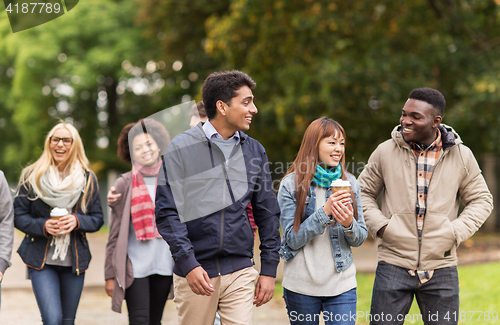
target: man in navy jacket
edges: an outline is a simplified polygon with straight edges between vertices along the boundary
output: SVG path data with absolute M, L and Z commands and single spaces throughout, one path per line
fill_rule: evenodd
M 180 324 L 213 324 L 216 311 L 220 313 L 221 321 L 233 324 L 252 324 L 252 302 L 258 307 L 268 302 L 273 297 L 276 272 L 279 261 L 278 250 L 280 246 L 279 223 L 279 208 L 273 189 L 266 152 L 260 143 L 242 132 L 249 129 L 253 115 L 257 113 L 251 88 L 255 87 L 255 82 L 247 75 L 239 71 L 226 71 L 211 74 L 205 81 L 202 92 L 208 120 L 175 137 L 167 149 L 159 176 L 156 195 L 156 221 L 159 232 L 168 243 L 175 261 L 174 272 L 174 282 L 175 298 Z M 261 243 L 261 272 L 254 290 L 254 282 L 258 273 L 253 267 L 253 233 L 246 210 L 248 203 L 252 205 Z

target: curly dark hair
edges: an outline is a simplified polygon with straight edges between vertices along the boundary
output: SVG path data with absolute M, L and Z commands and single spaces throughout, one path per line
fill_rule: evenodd
M 431 88 L 418 88 L 412 90 L 409 96 L 409 99 L 413 99 L 422 101 L 426 102 L 432 106 L 439 111 L 441 116 L 444 114 L 444 110 L 446 105 L 445 99 L 441 92 L 435 89 Z
M 119 158 L 123 161 L 127 163 L 131 163 L 132 162 L 129 144 L 129 137 L 132 139 L 141 134 L 146 133 L 152 136 L 155 141 L 161 150 L 160 153 L 164 153 L 167 147 L 170 142 L 170 136 L 168 132 L 163 125 L 156 121 L 152 119 L 141 119 L 137 122 L 128 124 L 122 129 L 117 142 L 118 146 L 117 154 Z M 142 127 L 133 127 L 140 123 Z
M 236 93 L 241 87 L 246 86 L 252 89 L 257 85 L 247 74 L 237 70 L 231 70 L 233 71 L 214 72 L 207 77 L 202 88 L 202 95 L 205 106 L 206 113 L 209 119 L 215 118 L 216 112 L 216 104 L 219 99 L 230 106 L 231 99 L 237 96 Z

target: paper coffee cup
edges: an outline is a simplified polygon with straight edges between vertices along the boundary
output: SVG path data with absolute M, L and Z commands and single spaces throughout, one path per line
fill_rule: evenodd
M 62 217 L 70 213 L 68 211 L 66 208 L 62 208 L 56 207 L 52 209 L 50 213 L 50 218 L 53 219 L 57 220 Z
M 50 218 L 53 220 L 60 220 L 58 219 L 70 213 L 68 211 L 66 208 L 63 208 L 55 207 L 51 210 L 50 214 Z M 59 234 L 64 234 L 64 232 L 60 232 Z
M 350 192 L 351 188 L 351 185 L 349 181 L 340 179 L 336 179 L 338 180 L 332 181 L 331 186 L 332 190 L 332 194 L 338 191 L 343 190 Z

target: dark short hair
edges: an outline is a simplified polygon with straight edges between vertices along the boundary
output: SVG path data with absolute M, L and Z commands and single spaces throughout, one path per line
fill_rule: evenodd
M 412 90 L 409 96 L 409 99 L 413 99 L 422 101 L 426 102 L 432 106 L 439 111 L 441 116 L 444 114 L 444 110 L 446 105 L 445 99 L 441 92 L 435 89 L 431 88 L 418 88 Z
M 236 93 L 241 87 L 246 86 L 253 89 L 257 84 L 246 74 L 237 70 L 233 70 L 231 71 L 216 72 L 209 75 L 206 79 L 202 88 L 202 95 L 208 119 L 215 117 L 216 113 L 216 102 L 220 100 L 229 105 L 232 98 L 237 97 Z
M 206 118 L 207 116 L 205 108 L 203 101 L 199 101 L 199 102 L 192 106 L 192 107 L 189 114 L 191 115 L 189 116 L 198 116 L 201 118 Z
M 142 119 L 137 122 L 128 124 L 123 128 L 120 134 L 117 142 L 118 146 L 117 154 L 119 158 L 123 161 L 127 163 L 132 163 L 129 142 L 129 135 L 131 139 L 132 139 L 141 134 L 146 133 L 152 136 L 155 141 L 161 150 L 160 153 L 164 153 L 167 147 L 170 142 L 170 136 L 168 132 L 162 124 L 152 119 Z M 143 126 L 133 128 L 139 123 Z

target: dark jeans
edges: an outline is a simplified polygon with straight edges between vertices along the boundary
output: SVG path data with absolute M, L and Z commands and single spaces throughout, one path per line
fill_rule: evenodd
M 129 317 L 129 325 L 160 325 L 165 305 L 169 294 L 173 279 L 173 276 L 163 276 L 155 274 L 144 278 L 135 278 L 132 284 L 125 292 L 125 296 Z
M 326 325 L 335 324 L 354 325 L 356 318 L 356 306 L 357 300 L 356 287 L 350 290 L 337 296 L 328 297 L 310 296 L 293 292 L 283 288 L 283 297 L 285 301 L 290 322 L 290 324 L 313 325 L 319 324 L 319 320 L 323 319 Z
M 421 318 L 425 325 L 436 324 L 457 324 L 459 315 L 459 281 L 456 267 L 451 267 L 436 269 L 431 279 L 422 285 L 417 275 L 411 276 L 406 269 L 385 263 L 379 263 L 377 269 L 374 283 L 370 316 L 370 325 L 387 324 L 403 324 L 405 320 L 417 320 L 417 315 L 407 315 L 415 295 L 421 314 Z
M 41 314 L 42 321 L 44 325 L 72 325 L 75 321 L 75 317 L 84 283 L 84 273 L 77 275 L 71 272 L 73 268 L 69 267 L 50 265 L 45 265 L 42 270 L 36 270 L 32 268 L 28 268 L 32 284 L 33 291 Z

